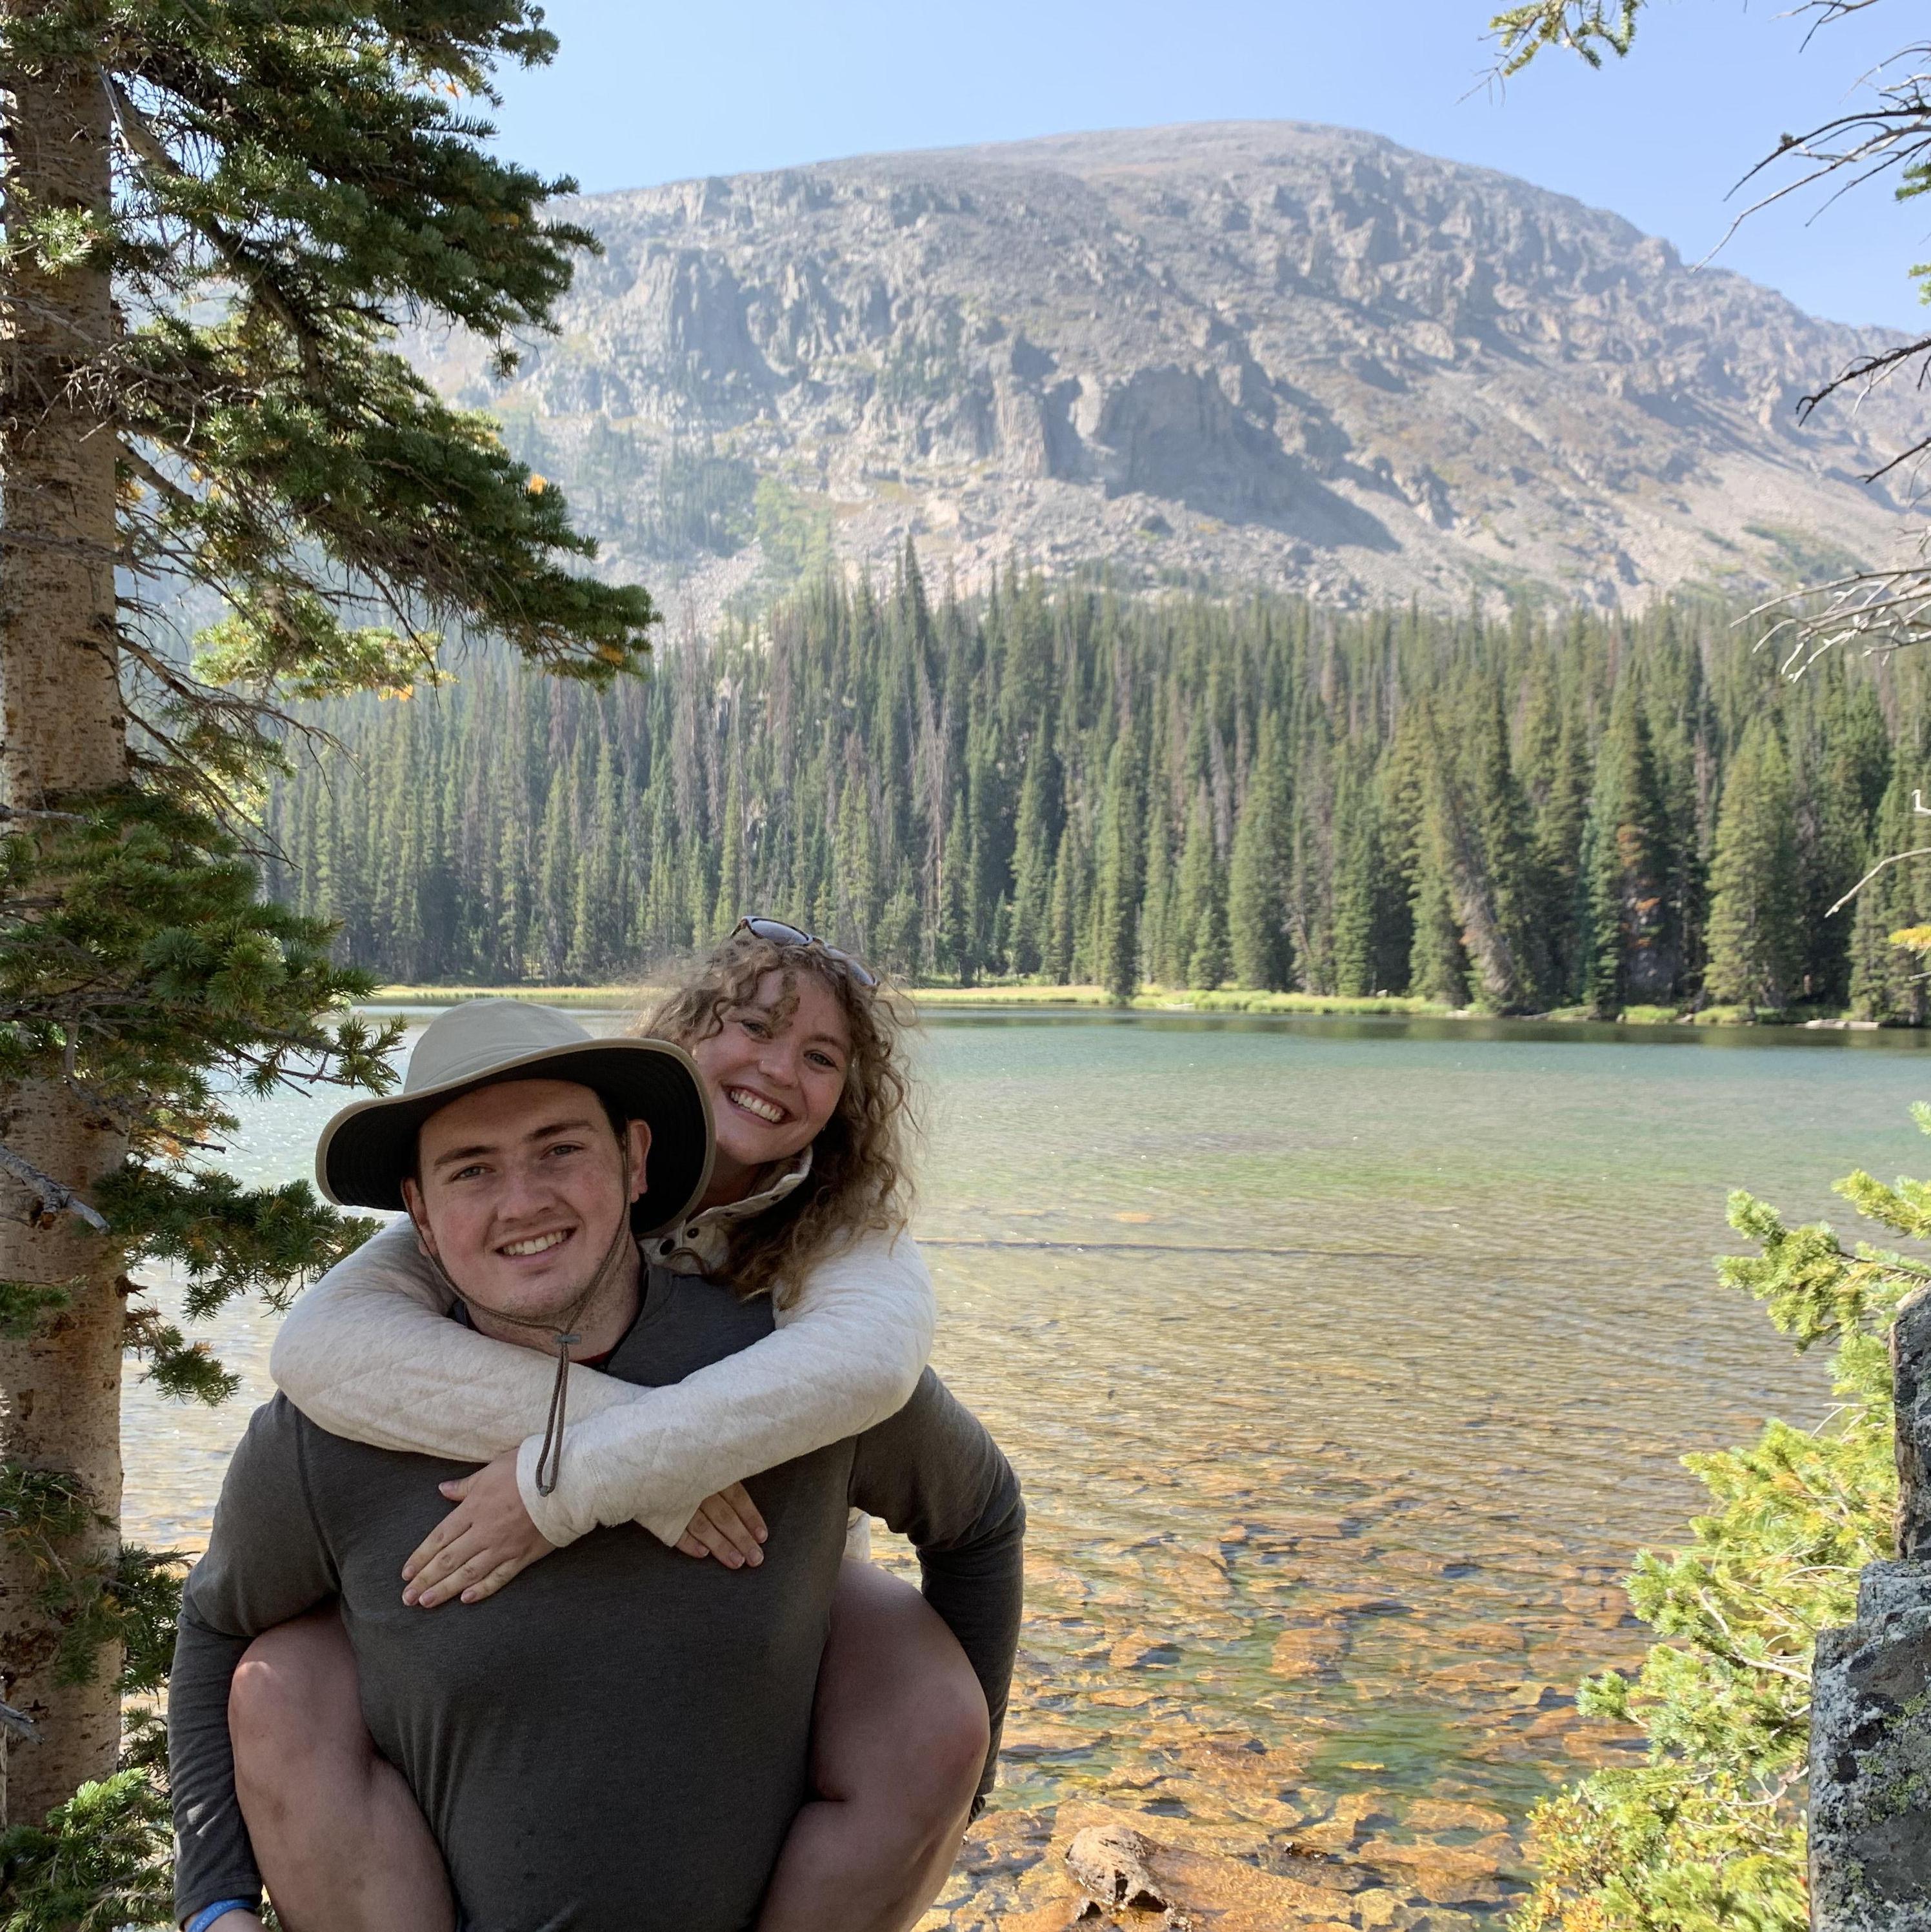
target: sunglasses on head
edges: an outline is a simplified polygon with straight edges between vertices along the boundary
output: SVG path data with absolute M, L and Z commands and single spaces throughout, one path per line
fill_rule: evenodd
M 842 964 L 862 986 L 874 988 L 878 983 L 876 976 L 854 956 L 787 922 L 763 916 L 748 916 L 740 919 L 732 935 L 747 932 L 769 944 L 796 947 L 817 947 L 828 957 Z

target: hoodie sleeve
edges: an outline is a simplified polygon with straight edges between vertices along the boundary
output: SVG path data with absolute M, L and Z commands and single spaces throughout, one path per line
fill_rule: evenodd
M 536 1498 L 533 1475 L 541 1436 L 533 1432 L 519 1456 L 520 1485 L 534 1520 L 552 1541 L 568 1541 L 595 1525 L 636 1520 L 667 1544 L 674 1544 L 702 1500 L 733 1483 L 866 1430 L 898 1411 L 916 1388 L 931 1346 L 936 1317 L 931 1278 L 922 1254 L 909 1234 L 865 1235 L 813 1268 L 773 1334 L 671 1385 L 573 1424 L 566 1432 L 561 1480 L 551 1497 Z
M 572 1368 L 560 1481 L 550 1496 L 538 1495 L 533 1474 L 551 1391 L 554 1364 L 541 1352 L 493 1340 L 447 1318 L 450 1298 L 406 1221 L 399 1221 L 339 1264 L 301 1298 L 276 1338 L 269 1366 L 277 1384 L 302 1412 L 331 1432 L 388 1449 L 482 1462 L 519 1445 L 519 1488 L 534 1524 L 551 1543 L 565 1545 L 595 1526 L 636 1520 L 667 1545 L 676 1543 L 701 1501 L 731 1483 L 866 1430 L 901 1407 L 916 1384 L 931 1346 L 936 1314 L 929 1271 L 910 1236 L 866 1235 L 813 1268 L 775 1332 L 747 1349 L 664 1389 L 643 1388 L 580 1366 Z
M 332 1433 L 385 1449 L 481 1462 L 510 1450 L 544 1424 L 554 1378 L 553 1357 L 486 1337 L 449 1317 L 451 1294 L 403 1217 L 339 1263 L 301 1295 L 279 1330 L 271 1349 L 269 1370 L 278 1388 L 301 1412 Z M 649 1393 L 589 1368 L 571 1369 L 569 1408 L 582 1418 Z

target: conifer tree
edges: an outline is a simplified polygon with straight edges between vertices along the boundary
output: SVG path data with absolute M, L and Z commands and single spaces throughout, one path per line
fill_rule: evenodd
M 1338 838 L 1344 835 L 1343 804 L 1337 788 L 1336 753 L 1326 718 L 1318 715 L 1302 722 L 1287 874 L 1287 921 L 1297 978 L 1307 991 L 1327 994 L 1335 992 L 1335 904 Z
M 1443 826 L 1444 806 L 1432 796 L 1425 806 L 1420 833 L 1417 842 L 1417 863 L 1411 906 L 1411 950 L 1408 970 L 1411 992 L 1459 1011 L 1471 1004 L 1471 966 L 1454 907 L 1447 835 Z
M 1426 803 L 1425 767 L 1426 748 L 1418 706 L 1406 711 L 1378 766 L 1376 779 L 1375 816 L 1381 859 L 1385 871 L 1381 886 L 1385 896 L 1387 928 L 1385 944 L 1388 990 L 1402 992 L 1409 988 L 1411 959 L 1415 950 L 1415 908 L 1421 866 L 1420 838 Z
M 714 928 L 721 925 L 727 932 L 751 909 L 745 847 L 745 812 L 739 765 L 734 758 L 730 768 L 724 803 L 721 848 L 719 856 L 719 886 Z M 865 889 L 870 891 L 869 852 L 862 849 L 856 856 L 856 866 L 866 872 Z M 865 940 L 853 934 L 856 941 L 862 946 Z
M 0 1696 L 38 1724 L 44 1742 L 7 1762 L 6 1815 L 28 1825 L 115 1764 L 121 1655 L 154 1655 L 133 1625 L 165 1594 L 144 1557 L 120 1548 L 119 1358 L 130 1337 L 173 1335 L 125 1310 L 118 1284 L 143 1256 L 183 1258 L 202 1307 L 322 1264 L 355 1237 L 301 1190 L 236 1191 L 193 1163 L 233 1128 L 217 1094 L 228 1082 L 265 1086 L 313 1064 L 339 1081 L 381 1082 L 383 1036 L 322 1017 L 366 982 L 331 965 L 320 928 L 261 901 L 235 809 L 281 759 L 277 699 L 411 686 L 450 626 L 493 634 L 538 664 L 598 680 L 635 664 L 655 614 L 646 595 L 588 578 L 560 494 L 536 486 L 484 418 L 451 409 L 394 352 L 388 324 L 409 313 L 465 326 L 488 345 L 547 322 L 584 234 L 538 212 L 565 188 L 493 157 L 472 110 L 496 61 L 542 61 L 553 44 L 519 0 L 457 0 L 432 10 L 298 4 L 253 10 L 22 0 L 0 12 L 7 252 L 0 263 L 0 475 L 8 554 L 1 616 L 1 956 L 12 1021 L 0 1049 L 8 1201 L 0 1220 L 0 1444 L 10 1532 L 0 1545 Z M 156 1342 L 151 1370 L 164 1386 L 217 1400 L 229 1384 L 178 1337 Z M 374 937 L 355 847 L 366 824 L 337 825 L 332 870 L 352 898 L 351 958 Z M 224 614 L 187 664 L 149 614 L 180 593 Z M 140 1808 L 125 1781 L 106 1801 Z
M 1345 997 L 1360 997 L 1387 990 L 1390 977 L 1384 942 L 1384 905 L 1388 896 L 1388 868 L 1381 845 L 1378 801 L 1375 788 L 1350 761 L 1338 788 L 1334 896 L 1334 990 Z M 1399 977 L 1405 980 L 1406 959 L 1403 956 Z
M 880 885 L 874 826 L 866 787 L 853 762 L 847 770 L 838 805 L 835 877 L 838 916 L 832 928 L 841 941 L 862 956 L 871 951 L 877 920 L 877 898 Z M 727 831 L 727 855 L 730 853 L 730 834 Z M 970 924 L 961 914 L 961 925 Z M 964 944 L 962 937 L 953 943 Z
M 1100 970 L 1096 948 L 1095 866 L 1092 847 L 1084 830 L 1071 849 L 1072 865 L 1069 872 L 1072 959 L 1070 979 L 1077 984 L 1096 983 Z
M 1157 780 L 1148 785 L 1147 812 L 1143 841 L 1146 881 L 1141 924 L 1142 952 L 1147 976 L 1159 986 L 1171 988 L 1182 976 L 1174 963 L 1176 882 L 1165 784 Z
M 1535 808 L 1532 859 L 1536 919 L 1546 940 L 1548 998 L 1559 1005 L 1583 998 L 1585 940 L 1579 913 L 1585 909 L 1590 779 L 1586 729 L 1578 703 L 1566 707 L 1548 764 L 1542 795 Z
M 955 796 L 944 844 L 937 943 L 939 970 L 955 977 L 962 986 L 972 984 L 976 976 L 976 959 L 970 922 L 971 855 L 964 800 Z
M 1036 731 L 1029 746 L 1020 792 L 1015 834 L 1013 909 L 1012 945 L 1013 971 L 1024 976 L 1040 970 L 1049 915 L 1053 858 L 1057 832 L 1054 812 L 1058 785 L 1057 764 L 1045 732 Z
M 1287 889 L 1289 815 L 1285 764 L 1271 719 L 1264 725 L 1237 824 L 1230 866 L 1228 917 L 1233 975 L 1241 986 L 1269 990 L 1284 989 L 1291 983 L 1289 951 L 1285 921 Z
M 1216 935 L 1222 928 L 1222 916 L 1216 910 L 1219 892 L 1210 797 L 1204 781 L 1197 787 L 1188 820 L 1178 874 L 1175 903 L 1175 918 L 1186 985 L 1194 987 L 1212 987 L 1224 976 L 1225 962 Z
M 1511 1011 L 1537 1003 L 1548 980 L 1543 938 L 1536 916 L 1538 896 L 1533 874 L 1526 805 L 1513 772 L 1498 688 L 1474 698 L 1471 704 L 1468 800 L 1462 808 L 1452 779 L 1447 790 L 1444 816 L 1458 862 L 1458 895 L 1465 934 L 1473 934 L 1471 950 L 1480 966 L 1483 1002 L 1494 1010 Z
M 1789 766 L 1774 721 L 1761 712 L 1747 729 L 1730 766 L 1724 787 L 1711 880 L 1714 896 L 1706 989 L 1713 1000 L 1776 1010 L 1790 1004 L 1801 958 L 1798 916 L 1801 907 Z
M 885 903 L 880 920 L 875 952 L 878 962 L 886 971 L 904 980 L 916 975 L 921 953 L 921 911 L 908 874 L 901 875 L 898 885 Z
M 1888 866 L 1866 885 L 1855 901 L 1851 992 L 1853 1011 L 1860 1016 L 1892 1024 L 1924 1024 L 1928 1013 L 1924 962 L 1914 951 L 1892 944 L 1891 934 L 1931 922 L 1931 860 L 1907 859 Z M 1883 794 L 1876 816 L 1872 846 L 1882 854 L 1903 854 L 1931 842 L 1924 836 L 1926 821 L 1914 814 L 1910 770 L 1902 764 Z
M 1600 1015 L 1613 1018 L 1629 1003 L 1669 999 L 1676 990 L 1678 954 L 1668 894 L 1663 815 L 1649 728 L 1636 678 L 1626 673 L 1617 686 L 1606 738 L 1599 754 L 1597 783 L 1591 808 L 1596 820 L 1595 871 L 1591 880 L 1594 958 L 1590 987 L 1591 1001 Z
M 1839 659 L 1828 662 L 1830 699 L 1803 742 L 1804 755 L 1793 788 L 1800 877 L 1801 980 L 1804 997 L 1835 1006 L 1849 998 L 1852 925 L 1849 916 L 1831 916 L 1829 910 L 1856 884 L 1868 865 L 1870 819 L 1888 775 L 1890 748 L 1879 713 L 1875 746 L 1868 734 L 1873 715 L 1854 700 Z M 1860 685 L 1857 695 L 1876 704 L 1869 686 Z
M 1100 982 L 1116 1000 L 1129 999 L 1138 989 L 1139 980 L 1138 910 L 1142 890 L 1139 848 L 1143 812 L 1135 767 L 1135 747 L 1132 735 L 1123 733 L 1115 742 L 1109 757 L 1102 825 L 1102 841 L 1096 885 L 1096 958 Z
M 1188 969 L 1188 982 L 1192 986 L 1210 991 L 1219 987 L 1231 971 L 1232 962 L 1228 927 L 1226 898 L 1220 873 L 1216 867 L 1195 925 Z
M 1054 862 L 1046 949 L 1042 962 L 1048 976 L 1055 984 L 1072 983 L 1075 954 L 1075 938 L 1078 916 L 1078 859 L 1071 826 L 1063 828 Z
M 550 786 L 538 847 L 541 854 L 535 890 L 537 971 L 553 984 L 565 978 L 569 943 L 574 923 L 572 901 L 578 841 L 570 812 L 570 787 L 560 782 Z

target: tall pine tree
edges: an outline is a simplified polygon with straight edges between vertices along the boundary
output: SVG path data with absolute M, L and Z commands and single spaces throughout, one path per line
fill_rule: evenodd
M 1290 811 L 1286 760 L 1273 722 L 1264 723 L 1236 829 L 1230 865 L 1228 915 L 1233 974 L 1240 986 L 1252 988 L 1282 990 L 1291 984 L 1291 953 L 1285 923 L 1288 868 Z
M 1789 1005 L 1795 992 L 1803 954 L 1799 916 L 1803 906 L 1789 762 L 1773 718 L 1761 712 L 1745 732 L 1725 779 L 1711 878 L 1713 896 L 1706 990 L 1714 1001 L 1776 1010 Z
M 151 1564 L 119 1546 L 121 1355 L 129 1340 L 174 1332 L 129 1319 L 121 1286 L 142 1256 L 181 1259 L 203 1306 L 304 1273 L 352 1239 L 304 1190 L 235 1194 L 195 1161 L 232 1128 L 218 1094 L 311 1070 L 355 1083 L 384 1079 L 379 1038 L 327 1016 L 358 985 L 329 965 L 321 930 L 261 901 L 236 812 L 285 758 L 277 700 L 412 686 L 450 627 L 494 635 L 536 664 L 598 680 L 637 663 L 655 615 L 647 596 L 590 576 L 559 492 L 537 487 L 486 417 L 452 409 L 397 354 L 389 326 L 407 316 L 461 326 L 513 365 L 512 334 L 545 327 L 587 235 L 541 212 L 567 188 L 496 158 L 474 112 L 497 62 L 541 62 L 554 44 L 521 0 L 451 0 L 433 8 L 107 6 L 93 0 L 16 0 L 0 11 L 0 142 L 7 245 L 0 262 L 0 482 L 7 550 L 0 624 L 4 968 L 11 1022 L 0 1042 L 7 1177 L 0 1185 L 0 1444 L 10 1532 L 0 1543 L 0 1699 L 29 1715 L 44 1741 L 7 1759 L 6 1814 L 29 1825 L 115 1762 L 121 1668 L 134 1607 L 164 1597 Z M 179 1340 L 154 1341 L 163 1385 L 217 1400 L 229 1384 Z M 222 614 L 189 664 L 154 612 L 157 590 Z M 425 818 L 409 828 L 412 865 L 439 835 Z M 337 824 L 339 854 L 365 830 Z

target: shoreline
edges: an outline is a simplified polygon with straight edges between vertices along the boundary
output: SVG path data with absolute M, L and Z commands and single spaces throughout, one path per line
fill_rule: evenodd
M 1827 1031 L 1916 1030 L 1908 1028 L 1884 1029 L 1876 1022 L 1831 1013 L 1804 1017 L 1784 1014 L 1752 1015 L 1733 1007 L 1712 1007 L 1689 1014 L 1663 1007 L 1633 1006 L 1615 1020 L 1602 1020 L 1579 1007 L 1534 1014 L 1497 1015 L 1403 995 L 1342 996 L 1287 992 L 1147 988 L 1126 1002 L 1116 999 L 1100 986 L 997 982 L 972 986 L 913 986 L 898 989 L 921 1009 L 994 1008 L 1316 1017 L 1385 1017 L 1478 1023 L 1572 1024 L 1655 1027 L 1793 1028 Z M 592 986 L 385 985 L 375 988 L 367 1004 L 381 1006 L 447 1006 L 483 998 L 517 998 L 556 1006 L 622 1010 L 644 1006 L 665 990 L 643 983 Z

